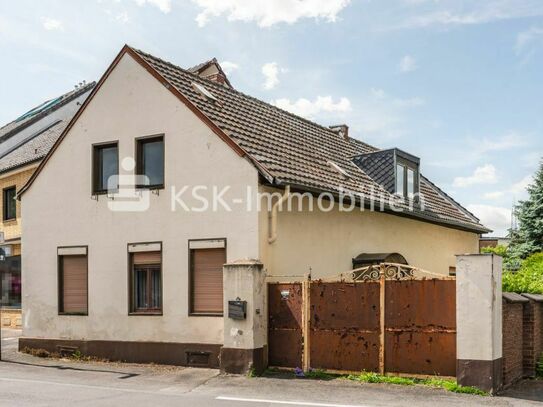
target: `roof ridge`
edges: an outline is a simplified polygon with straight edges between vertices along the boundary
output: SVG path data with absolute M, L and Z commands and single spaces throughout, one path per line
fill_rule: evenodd
M 279 111 L 290 116 L 320 128 L 328 132 L 332 135 L 336 136 L 338 140 L 342 140 L 346 142 L 348 141 L 336 135 L 337 134 L 330 128 L 293 113 L 257 98 L 240 91 L 234 88 L 226 88 L 216 82 L 198 75 L 173 63 L 160 58 L 136 48 L 128 46 L 135 51 L 146 56 L 153 58 L 171 66 L 184 72 L 217 88 L 222 90 L 227 89 L 227 90 L 238 94 Z

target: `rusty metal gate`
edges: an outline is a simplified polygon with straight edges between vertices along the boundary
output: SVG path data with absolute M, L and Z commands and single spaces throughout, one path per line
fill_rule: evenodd
M 366 371 L 430 375 L 456 376 L 456 287 L 454 278 L 438 276 L 409 266 L 390 264 L 382 264 L 358 269 L 346 276 L 342 275 L 335 281 L 315 281 L 307 280 L 300 283 L 269 283 L 268 288 L 269 314 L 269 365 L 287 367 L 320 368 L 332 371 Z

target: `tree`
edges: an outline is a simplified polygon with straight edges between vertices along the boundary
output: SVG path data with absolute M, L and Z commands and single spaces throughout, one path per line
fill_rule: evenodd
M 529 195 L 528 199 L 519 203 L 515 208 L 515 214 L 519 223 L 519 229 L 515 231 L 511 231 L 512 239 L 510 249 L 513 256 L 517 256 L 521 258 L 525 258 L 534 253 L 543 251 L 543 161 L 542 161 L 532 184 L 527 187 Z

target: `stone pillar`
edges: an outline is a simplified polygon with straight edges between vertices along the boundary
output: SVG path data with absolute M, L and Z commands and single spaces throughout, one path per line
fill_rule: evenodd
M 499 390 L 503 383 L 502 351 L 502 257 L 492 254 L 457 255 L 456 280 L 457 340 L 457 380 L 460 385 L 473 386 L 494 394 Z
M 224 307 L 224 342 L 220 358 L 221 371 L 228 373 L 245 374 L 252 368 L 256 373 L 260 373 L 267 367 L 267 323 L 265 305 L 266 292 L 265 275 L 262 264 L 257 260 L 242 260 L 224 265 L 223 272 Z M 246 315 L 245 319 L 239 319 L 239 305 L 243 305 L 246 301 Z M 235 308 L 229 312 L 229 301 L 241 301 L 237 304 L 232 304 Z

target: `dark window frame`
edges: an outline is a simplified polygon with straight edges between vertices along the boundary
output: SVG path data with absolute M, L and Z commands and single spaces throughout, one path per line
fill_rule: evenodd
M 191 249 L 190 246 L 191 242 L 205 241 L 214 240 L 218 241 L 221 240 L 224 242 L 225 260 L 227 260 L 227 238 L 224 237 L 220 238 L 209 238 L 189 239 L 187 244 L 188 254 L 188 316 L 193 317 L 224 317 L 224 308 L 222 313 L 210 313 L 194 312 L 193 309 L 193 285 L 194 281 L 193 274 L 194 274 L 193 251 L 198 250 L 206 250 L 204 249 Z
M 164 275 L 163 262 L 164 258 L 162 241 L 155 241 L 151 242 L 132 242 L 127 244 L 128 282 L 128 316 L 163 316 L 163 295 Z M 159 244 L 161 257 L 160 264 L 160 307 L 155 309 L 137 309 L 136 306 L 134 292 L 134 270 L 132 256 L 134 252 L 129 252 L 130 245 L 139 245 L 142 244 Z M 148 290 L 150 289 L 150 285 L 148 285 Z
M 17 203 L 15 199 L 16 195 L 16 185 L 12 185 L 3 189 L 2 200 L 3 198 L 3 213 L 2 217 L 4 222 L 8 222 L 13 221 L 17 219 Z M 13 197 L 14 211 L 15 212 L 13 217 L 8 217 L 8 201 L 7 194 L 9 191 L 13 191 L 14 193 Z
M 162 141 L 162 158 L 163 156 L 162 164 L 163 176 L 162 183 L 157 184 L 145 185 L 137 185 L 136 187 L 140 189 L 145 189 L 156 190 L 165 188 L 165 176 L 166 178 L 165 165 L 166 158 L 165 153 L 165 136 L 164 132 L 159 134 L 149 135 L 136 138 L 135 141 L 135 157 L 136 165 L 135 167 L 136 175 L 145 175 L 143 172 L 143 149 L 142 147 L 144 144 L 158 141 Z
M 413 181 L 413 194 L 415 198 L 420 191 L 420 178 L 419 167 L 417 164 L 401 158 L 397 158 L 395 164 L 394 175 L 395 173 L 395 184 L 394 186 L 396 194 L 400 194 L 402 197 L 410 199 L 413 198 L 408 196 L 408 169 L 412 170 L 414 174 Z M 401 192 L 397 190 L 396 180 L 398 179 L 398 169 L 399 165 L 402 169 L 403 173 L 403 187 Z
M 101 168 L 99 161 L 99 150 L 107 148 L 116 147 L 117 149 L 117 174 L 119 174 L 119 144 L 118 140 L 114 140 L 116 141 L 111 141 L 93 144 L 92 147 L 92 172 L 91 187 L 93 195 L 101 195 L 109 193 L 118 191 L 118 187 L 113 190 L 108 190 L 106 185 L 106 188 L 99 188 L 100 184 L 101 176 L 100 172 Z
M 89 252 L 88 245 L 77 245 L 73 246 L 57 246 L 57 288 L 58 292 L 57 301 L 57 310 L 59 316 L 88 316 L 89 308 Z M 59 249 L 65 249 L 68 248 L 85 248 L 87 284 L 87 297 L 86 312 L 63 312 L 63 269 L 62 264 L 63 266 L 62 258 L 71 255 L 62 255 L 58 254 Z

